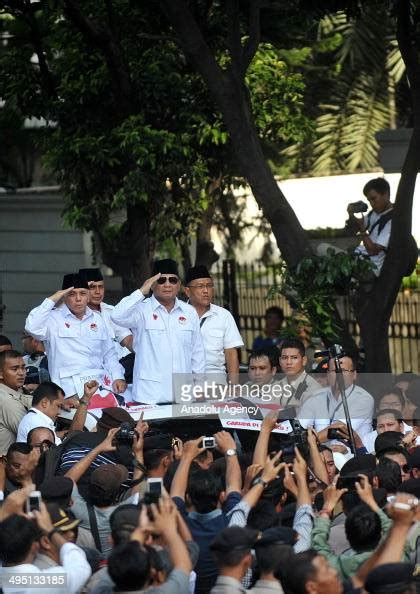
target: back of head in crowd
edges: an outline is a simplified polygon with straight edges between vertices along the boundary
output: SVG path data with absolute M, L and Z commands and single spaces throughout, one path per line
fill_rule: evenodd
M 244 570 L 252 566 L 252 560 L 251 551 L 254 546 L 258 536 L 258 531 L 247 528 L 234 526 L 223 529 L 213 541 L 210 547 L 216 560 L 218 567 L 222 568 L 226 567 L 231 568 L 243 565 Z
M 207 513 L 216 509 L 220 502 L 223 490 L 222 480 L 211 470 L 202 470 L 201 468 L 197 468 L 190 475 L 188 483 L 187 495 L 189 500 L 194 507 L 195 511 L 199 513 Z
M 285 544 L 283 540 L 282 531 L 287 530 L 284 528 L 272 528 L 263 532 L 262 536 L 255 544 L 255 554 L 260 575 L 262 579 L 266 576 L 271 575 L 281 580 L 284 576 L 285 570 L 293 554 L 293 548 L 289 544 Z
M 377 513 L 371 510 L 368 506 L 361 504 L 352 509 L 347 516 L 345 522 L 345 533 L 350 545 L 355 552 L 359 553 L 373 550 L 378 544 L 381 537 L 381 526 L 380 519 Z
M 108 561 L 108 570 L 110 575 L 116 586 L 116 590 L 123 591 L 139 590 L 149 585 L 151 569 L 149 554 L 147 550 L 141 546 L 138 541 L 129 541 L 118 545 L 113 549 Z
M 34 557 L 38 550 L 38 540 L 41 535 L 40 531 L 34 522 L 24 517 L 16 515 L 11 515 L 0 523 L 0 559 L 3 565 L 13 566 L 24 563 L 32 563 Z
M 12 350 L 13 348 L 11 341 L 5 336 L 4 335 L 0 335 L 0 352 L 9 351 L 7 350 Z
M 131 535 L 138 525 L 140 509 L 137 505 L 131 504 L 121 504 L 112 513 L 109 520 L 111 529 L 111 535 L 114 546 L 117 546 L 130 540 Z
M 401 471 L 399 465 L 394 461 L 384 456 L 382 456 L 379 460 L 377 467 L 376 465 L 374 482 L 377 487 L 385 489 L 388 494 L 394 494 L 398 492 L 402 482 Z

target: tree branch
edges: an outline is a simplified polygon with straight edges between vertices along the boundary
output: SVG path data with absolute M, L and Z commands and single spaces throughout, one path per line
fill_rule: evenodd
M 130 75 L 123 57 L 121 48 L 118 41 L 113 34 L 111 30 L 95 23 L 84 15 L 77 2 L 73 0 L 64 0 L 64 10 L 68 17 L 83 35 L 88 43 L 97 47 L 102 53 L 106 62 L 110 76 L 115 100 L 121 113 L 127 115 L 133 112 L 134 95 Z
M 249 0 L 249 38 L 243 50 L 243 74 L 244 76 L 257 51 L 260 40 L 260 16 L 261 4 L 260 0 Z
M 215 80 L 219 86 L 224 85 L 225 79 L 222 69 L 220 68 L 202 34 L 185 0 L 162 0 L 162 4 L 171 23 L 178 36 L 178 45 L 180 45 L 188 58 L 207 83 L 210 80 Z M 209 85 L 210 90 L 213 85 Z M 200 59 L 196 59 L 199 55 Z
M 411 21 L 410 6 L 410 2 L 405 0 L 399 0 L 396 5 L 397 9 L 397 28 L 396 35 L 401 55 L 406 66 L 407 76 L 411 86 L 414 82 L 416 65 L 418 66 L 418 63 L 415 46 L 413 44 L 413 38 L 414 34 Z
M 239 15 L 239 4 L 238 0 L 227 0 L 226 12 L 228 20 L 228 24 L 227 31 L 228 29 L 227 40 L 232 60 L 232 71 L 239 74 L 242 79 L 244 74 L 243 69 L 243 50 L 241 42 L 240 22 Z
M 38 63 L 41 77 L 44 82 L 44 87 L 49 97 L 53 99 L 57 99 L 57 92 L 53 76 L 50 70 L 45 56 L 42 39 L 35 16 L 32 11 L 25 12 L 24 12 L 23 16 L 29 27 L 31 36 L 31 41 L 38 59 Z

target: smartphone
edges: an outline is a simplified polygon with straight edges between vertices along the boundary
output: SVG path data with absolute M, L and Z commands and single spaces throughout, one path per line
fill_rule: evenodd
M 359 476 L 340 476 L 337 482 L 337 489 L 341 489 L 345 488 L 349 490 L 350 491 L 355 491 L 356 489 L 355 484 L 356 482 L 360 482 L 361 480 Z
M 340 440 L 347 439 L 345 432 L 337 428 L 329 428 L 327 432 L 327 439 L 330 440 Z
M 31 491 L 26 501 L 26 514 L 30 514 L 34 511 L 40 511 L 41 507 L 40 505 L 41 501 L 41 492 L 39 491 Z
M 202 447 L 208 449 L 214 449 L 216 446 L 216 441 L 214 437 L 204 437 L 202 443 Z
M 163 482 L 161 478 L 150 478 L 148 479 L 147 480 L 147 492 L 154 497 L 153 498 L 153 499 L 157 498 L 157 499 L 161 497 L 162 495 L 162 484 Z

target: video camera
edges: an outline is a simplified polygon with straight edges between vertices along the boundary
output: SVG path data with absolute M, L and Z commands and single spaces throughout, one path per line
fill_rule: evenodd
M 349 203 L 348 207 L 352 208 L 348 211 L 352 213 L 352 214 L 363 213 L 367 211 L 368 211 L 368 205 L 364 202 L 361 199 L 360 201 Z
M 287 462 L 293 460 L 295 456 L 294 448 L 297 447 L 305 460 L 309 460 L 309 455 L 308 432 L 301 425 L 298 419 L 289 419 L 292 428 L 291 432 L 284 436 L 281 447 L 282 451 L 282 459 Z

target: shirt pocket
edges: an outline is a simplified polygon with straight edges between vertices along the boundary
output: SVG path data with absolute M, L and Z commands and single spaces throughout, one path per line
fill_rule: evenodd
M 193 329 L 191 328 L 183 328 L 178 330 L 178 335 L 184 347 L 191 348 L 192 348 L 193 336 Z
M 223 330 L 220 330 L 212 329 L 207 332 L 207 336 L 206 345 L 207 343 L 210 347 L 217 348 L 223 348 L 223 344 L 224 334 Z

